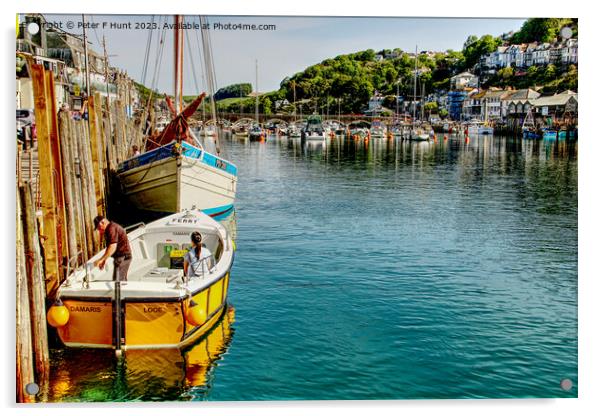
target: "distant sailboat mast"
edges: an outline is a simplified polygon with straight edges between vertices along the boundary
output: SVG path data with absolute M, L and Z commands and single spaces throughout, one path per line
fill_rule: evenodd
M 259 101 L 258 96 L 259 98 L 258 87 L 258 62 L 256 58 L 255 62 L 256 76 L 255 82 L 255 86 L 256 92 L 255 90 L 256 95 L 255 106 L 255 113 L 256 121 L 259 125 Z
M 293 119 L 296 119 L 296 83 L 295 81 L 291 82 L 293 83 Z
M 416 110 L 417 90 L 417 46 L 416 44 L 415 51 L 415 60 L 414 81 L 414 88 L 413 117 L 413 122 L 415 122 L 416 118 Z

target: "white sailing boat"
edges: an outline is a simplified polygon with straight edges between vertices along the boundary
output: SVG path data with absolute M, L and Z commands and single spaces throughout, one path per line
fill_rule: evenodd
M 161 214 L 169 214 L 186 209 L 197 209 L 213 217 L 225 216 L 231 213 L 236 193 L 237 179 L 237 168 L 234 164 L 219 156 L 219 145 L 216 154 L 206 151 L 199 140 L 188 127 L 187 119 L 194 113 L 204 98 L 204 93 L 184 109 L 182 99 L 182 79 L 184 39 L 181 16 L 176 16 L 174 32 L 175 56 L 175 76 L 174 83 L 175 101 L 174 118 L 157 137 L 148 138 L 146 144 L 146 152 L 125 161 L 118 168 L 117 175 L 120 181 L 123 195 L 131 204 L 140 210 Z M 209 41 L 204 28 L 202 32 L 205 61 L 205 67 L 208 73 L 208 80 L 212 80 L 212 65 Z

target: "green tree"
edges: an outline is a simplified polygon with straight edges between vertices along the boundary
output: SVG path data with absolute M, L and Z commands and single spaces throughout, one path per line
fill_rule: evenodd
M 499 70 L 498 73 L 498 74 L 502 79 L 507 80 L 511 78 L 514 74 L 514 69 L 511 67 L 506 67 L 504 68 Z
M 553 64 L 548 64 L 546 67 L 544 74 L 544 78 L 548 81 L 554 80 L 556 77 L 556 66 Z
M 577 33 L 577 19 L 563 18 L 531 18 L 524 23 L 519 31 L 514 34 L 510 40 L 511 43 L 524 43 L 536 41 L 539 42 L 551 42 L 557 38 L 561 29 L 566 26 L 571 28 L 573 32 L 573 36 L 576 37 Z
M 261 98 L 261 107 L 263 114 L 267 115 L 271 115 L 272 113 L 272 102 L 269 97 L 265 96 Z
M 424 109 L 427 113 L 428 111 L 429 118 L 432 113 L 437 112 L 438 108 L 438 104 L 435 102 L 427 102 L 426 104 L 425 102 Z
M 479 39 L 467 45 L 463 50 L 465 61 L 464 65 L 468 68 L 473 66 L 479 62 L 480 58 L 484 55 L 495 51 L 498 46 L 501 45 L 501 38 L 495 38 L 491 35 L 484 35 Z
M 249 83 L 241 83 L 239 84 L 234 84 L 221 88 L 214 94 L 214 98 L 216 101 L 228 98 L 245 97 L 252 92 L 252 85 Z

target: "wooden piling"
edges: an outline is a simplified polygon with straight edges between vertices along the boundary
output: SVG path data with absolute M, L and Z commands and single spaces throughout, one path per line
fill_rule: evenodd
M 23 230 L 20 215 L 21 209 L 20 198 L 17 198 L 16 237 L 16 344 L 16 400 L 20 403 L 34 402 L 34 398 L 26 393 L 25 388 L 28 384 L 35 383 L 31 334 L 31 326 L 29 300 L 25 262 L 25 256 L 23 240 Z
M 102 169 L 102 159 L 100 127 L 100 123 L 98 116 L 97 108 L 101 102 L 97 102 L 94 96 L 90 96 L 88 99 L 88 132 L 91 152 L 92 174 L 94 183 L 97 212 L 103 213 L 105 204 L 104 197 L 104 193 Z
M 23 239 L 25 254 L 28 294 L 31 323 L 31 329 L 36 378 L 39 386 L 46 384 L 49 374 L 49 356 L 46 317 L 46 294 L 44 277 L 42 267 L 42 258 L 40 249 L 36 216 L 31 184 L 29 182 L 19 187 L 22 218 Z
M 18 142 L 17 147 L 17 159 L 16 166 L 17 184 L 21 184 L 22 182 L 22 146 Z
M 84 235 L 86 254 L 86 258 L 91 258 L 94 254 L 94 237 L 88 225 L 92 222 L 93 218 L 91 215 L 90 199 L 89 197 L 91 190 L 89 187 L 89 179 L 87 166 L 86 165 L 84 136 L 83 138 L 84 128 L 80 122 L 74 122 L 76 135 L 75 136 L 81 139 L 76 141 L 77 150 L 76 151 L 79 168 L 79 179 L 81 191 L 80 196 L 82 215 L 81 219 L 82 223 L 81 224 Z
M 69 164 L 71 169 L 71 182 L 73 198 L 73 222 L 76 228 L 75 232 L 78 250 L 82 252 L 82 261 L 88 260 L 88 253 L 85 236 L 85 231 L 83 215 L 82 197 L 82 193 L 80 175 L 80 161 L 78 156 L 76 132 L 75 125 L 75 121 L 68 116 L 66 122 L 67 130 L 67 134 L 63 139 L 66 145 L 68 156 L 70 160 Z
M 101 178 L 103 202 L 101 209 L 99 209 L 99 214 L 106 216 L 108 216 L 108 199 L 109 195 L 108 191 L 109 185 L 109 179 L 110 171 L 107 162 L 107 144 L 105 128 L 105 124 L 103 117 L 103 101 L 99 92 L 94 93 L 94 109 L 98 127 L 99 161 L 99 169 Z
M 58 114 L 54 82 L 54 73 L 49 70 L 44 71 L 46 90 L 46 94 L 49 124 L 50 142 L 52 154 L 52 161 L 55 189 L 54 187 L 56 205 L 55 205 L 57 249 L 61 266 L 63 265 L 67 255 L 67 234 L 65 228 L 64 186 L 63 185 L 61 153 L 58 126 Z M 56 286 L 52 282 L 50 293 L 54 293 L 64 277 L 64 269 L 61 267 L 58 281 Z
M 69 118 L 69 114 L 63 111 L 59 115 L 59 131 L 61 139 L 62 172 L 63 178 L 66 219 L 68 262 L 76 257 L 79 250 L 78 247 L 76 230 L 79 229 L 75 211 L 75 199 L 73 187 L 73 179 L 75 175 L 73 169 L 73 160 L 71 156 L 70 147 L 72 144 L 70 139 Z
M 91 152 L 91 140 L 88 127 L 86 126 L 82 126 L 82 134 L 84 146 L 82 146 L 82 150 L 83 154 L 81 156 L 84 161 L 84 165 L 86 172 L 87 187 L 89 191 L 87 195 L 88 201 L 90 221 L 85 225 L 88 227 L 92 237 L 91 240 L 94 254 L 99 250 L 98 240 L 95 238 L 93 226 L 93 220 L 98 214 L 96 195 L 94 171 Z
M 60 276 L 60 263 L 61 252 L 57 236 L 58 222 L 55 214 L 56 200 L 55 196 L 56 180 L 53 163 L 53 150 L 51 142 L 51 122 L 49 114 L 49 102 L 54 100 L 54 96 L 48 97 L 43 65 L 32 64 L 31 69 L 34 97 L 35 114 L 38 136 L 39 180 L 39 187 L 41 194 L 41 207 L 43 215 L 43 239 L 47 288 L 47 293 L 57 289 Z

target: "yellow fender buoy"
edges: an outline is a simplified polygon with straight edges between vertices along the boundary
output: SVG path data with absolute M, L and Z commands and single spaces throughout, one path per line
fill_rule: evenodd
M 186 321 L 191 325 L 196 326 L 200 326 L 205 322 L 207 317 L 204 308 L 203 308 L 191 299 L 186 312 Z
M 56 328 L 61 327 L 67 324 L 69 320 L 69 310 L 65 307 L 60 299 L 57 299 L 53 306 L 49 310 L 47 314 L 47 320 L 50 325 Z

